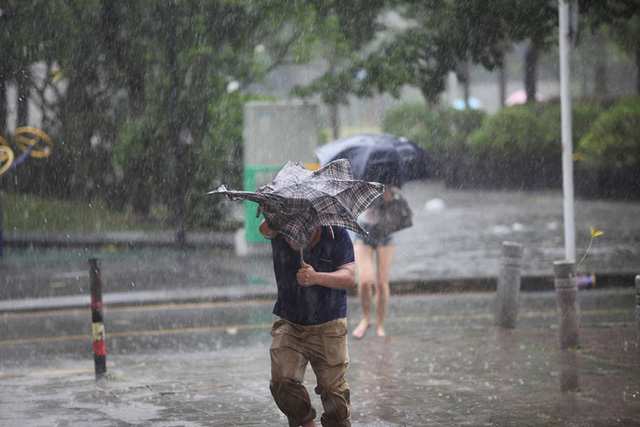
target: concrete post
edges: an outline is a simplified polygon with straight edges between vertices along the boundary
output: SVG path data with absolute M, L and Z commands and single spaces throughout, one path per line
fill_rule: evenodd
M 638 338 L 637 341 L 637 349 L 638 355 L 637 362 L 640 366 L 640 275 L 635 276 L 635 284 L 636 296 L 635 300 L 636 306 L 637 333 Z
M 501 267 L 497 285 L 494 316 L 496 325 L 502 328 L 511 329 L 515 328 L 517 322 L 518 308 L 518 299 L 521 283 L 521 269 L 523 249 L 522 245 L 518 243 L 505 241 L 503 243 L 501 255 Z
M 98 258 L 89 258 L 90 271 L 91 305 L 94 359 L 96 379 L 100 379 L 106 376 L 106 354 L 105 331 L 103 320 L 102 297 L 102 285 L 98 263 Z
M 559 336 L 560 344 L 562 349 L 568 349 L 580 346 L 579 332 L 580 324 L 580 309 L 576 269 L 576 264 L 572 261 L 563 261 L 554 261 L 555 284 L 558 314 Z

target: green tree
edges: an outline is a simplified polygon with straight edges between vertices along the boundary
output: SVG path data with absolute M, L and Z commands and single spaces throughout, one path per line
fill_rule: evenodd
M 462 81 L 468 79 L 465 66 L 469 62 L 481 64 L 490 70 L 503 62 L 503 43 L 507 33 L 502 15 L 503 3 L 495 1 L 477 2 L 468 0 L 426 1 L 409 0 L 396 2 L 402 17 L 408 22 L 408 27 L 386 40 L 359 65 L 368 71 L 366 77 L 360 86 L 361 94 L 370 95 L 373 91 L 388 92 L 396 96 L 404 85 L 415 87 L 421 91 L 427 103 L 433 105 L 438 103 L 439 96 L 445 88 L 446 78 L 450 72 L 456 72 Z
M 339 137 L 338 106 L 348 104 L 348 95 L 354 92 L 358 78 L 357 71 L 352 69 L 352 64 L 357 63 L 359 52 L 373 40 L 378 31 L 382 29 L 378 16 L 385 5 L 385 0 L 357 0 L 351 1 L 333 0 L 329 1 L 313 0 L 310 4 L 312 13 L 308 14 L 305 23 L 309 35 L 303 45 L 313 53 L 315 60 L 323 62 L 322 66 L 327 67 L 327 72 L 307 86 L 299 85 L 293 88 L 292 93 L 297 96 L 308 97 L 318 93 L 323 103 L 330 107 L 331 124 L 334 139 Z
M 535 0 L 516 0 L 505 4 L 501 11 L 501 18 L 506 25 L 507 39 L 514 43 L 527 41 L 528 45 L 525 53 L 524 76 L 524 85 L 527 96 L 527 103 L 535 102 L 537 90 L 537 71 L 540 54 L 549 47 L 549 45 L 557 39 L 558 15 L 557 2 L 542 2 Z
M 48 116 L 46 131 L 55 139 L 54 157 L 46 162 L 33 162 L 16 172 L 15 187 L 56 196 L 103 197 L 119 208 L 130 202 L 138 213 L 147 215 L 152 202 L 169 203 L 172 178 L 170 132 L 168 45 L 167 33 L 168 9 L 165 0 L 144 0 L 133 2 L 116 2 L 104 0 L 46 0 L 26 2 L 8 0 L 0 5 L 0 48 L 4 58 L 0 69 L 0 92 L 26 68 L 38 60 L 57 70 L 54 78 L 47 78 L 37 89 L 42 98 L 41 106 Z M 325 3 L 311 0 L 296 2 L 281 0 L 176 0 L 175 4 L 176 42 L 180 106 L 180 153 L 184 155 L 187 172 L 184 180 L 189 207 L 204 203 L 204 191 L 222 180 L 236 182 L 240 175 L 242 94 L 227 92 L 235 83 L 242 87 L 259 80 L 269 71 L 292 58 L 301 61 L 313 55 L 304 25 L 296 25 L 309 16 L 316 16 Z M 58 95 L 54 101 L 44 98 L 44 84 Z M 35 176 L 42 176 L 48 190 L 43 190 Z M 209 216 L 214 219 L 223 215 L 214 209 Z
M 104 191 L 102 170 L 109 164 L 104 145 L 100 143 L 100 131 L 110 129 L 107 116 L 99 120 L 98 108 L 105 105 L 109 91 L 100 81 L 100 72 L 107 67 L 100 55 L 100 45 L 95 42 L 94 6 L 89 1 L 75 2 L 53 0 L 30 2 L 7 2 L 2 4 L 2 14 L 7 20 L 9 31 L 2 34 L 1 46 L 12 46 L 7 59 L 13 69 L 8 75 L 14 83 L 27 85 L 29 96 L 42 110 L 44 115 L 43 130 L 54 138 L 54 156 L 38 162 L 27 162 L 12 172 L 11 185 L 48 196 L 82 195 L 93 189 Z M 44 79 L 27 72 L 22 82 L 11 75 L 33 68 L 35 64 L 46 66 Z M 56 94 L 53 101 L 44 95 L 48 89 Z M 62 70 L 55 75 L 52 73 L 55 68 Z M 22 116 L 17 124 L 24 124 Z
M 143 114 L 146 102 L 145 73 L 146 68 L 145 63 L 146 57 L 142 55 L 143 47 L 141 42 L 145 39 L 130 36 L 139 33 L 140 28 L 149 22 L 148 16 L 145 16 L 144 3 L 140 2 L 116 2 L 109 0 L 102 0 L 100 14 L 100 29 L 103 40 L 104 51 L 113 61 L 117 72 L 109 78 L 114 79 L 121 76 L 124 81 L 122 85 L 126 91 L 130 115 L 135 118 L 139 117 Z
M 579 0 L 580 9 L 586 16 L 585 20 L 590 29 L 594 32 L 601 31 L 605 34 L 626 53 L 635 60 L 636 68 L 638 71 L 636 75 L 636 91 L 640 96 L 640 2 L 627 0 L 609 0 L 605 1 L 591 0 Z
M 56 32 L 56 16 L 52 12 L 55 8 L 56 1 L 37 0 L 29 3 L 17 0 L 5 0 L 0 5 L 0 56 L 2 60 L 0 64 L 0 135 L 7 137 L 6 133 L 7 113 L 7 88 L 10 83 L 16 84 L 20 96 L 10 101 L 18 103 L 18 122 L 11 125 L 18 126 L 26 125 L 27 119 L 27 101 L 34 88 L 31 73 L 31 68 L 35 61 L 47 61 L 51 58 L 50 54 Z

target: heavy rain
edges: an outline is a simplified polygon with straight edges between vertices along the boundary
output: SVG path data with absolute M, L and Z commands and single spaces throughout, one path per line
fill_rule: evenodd
M 0 7 L 0 425 L 209 426 L 351 425 L 366 426 L 640 425 L 640 51 L 640 5 L 624 0 L 493 1 L 329 0 L 142 0 L 137 2 L 5 0 Z M 313 409 L 296 416 L 273 384 L 281 371 L 275 355 L 285 347 L 307 357 L 301 382 Z M 373 221 L 389 195 L 407 200 L 411 221 L 382 234 Z M 346 365 L 348 417 L 341 420 L 324 374 Z M 339 302 L 346 301 L 346 336 L 326 327 L 343 318 Z M 289 160 L 301 171 L 278 182 Z M 344 226 L 355 246 L 355 258 L 339 232 Z M 279 317 L 294 327 L 278 337 Z M 290 279 L 283 278 L 284 258 L 291 261 Z M 323 352 L 307 354 L 316 336 Z M 293 294 L 300 306 L 284 308 Z M 224 185 L 228 195 L 208 194 Z M 301 180 L 330 176 L 320 184 Z M 378 260 L 377 271 L 363 254 Z

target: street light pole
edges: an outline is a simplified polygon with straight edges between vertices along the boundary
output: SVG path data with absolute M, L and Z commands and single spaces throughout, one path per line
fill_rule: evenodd
M 566 260 L 575 262 L 575 238 L 574 205 L 573 161 L 572 126 L 572 116 L 570 78 L 570 44 L 572 35 L 569 23 L 569 16 L 570 0 L 558 0 L 559 16 L 559 51 L 560 73 L 561 115 L 562 157 L 563 185 L 564 228 L 565 246 L 565 254 Z

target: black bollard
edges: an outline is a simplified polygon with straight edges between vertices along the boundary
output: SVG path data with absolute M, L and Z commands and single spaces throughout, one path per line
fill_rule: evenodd
M 106 374 L 106 353 L 105 330 L 103 320 L 102 289 L 102 285 L 98 263 L 98 259 L 94 258 L 89 258 L 90 270 L 91 306 L 94 362 L 96 379 L 104 378 Z
M 518 311 L 518 296 L 520 291 L 521 281 L 521 268 L 523 249 L 522 245 L 518 243 L 505 241 L 502 247 L 501 267 L 496 290 L 495 309 L 494 317 L 496 325 L 506 329 L 512 329 L 516 327 Z
M 637 331 L 637 351 L 638 355 L 637 362 L 640 366 L 640 275 L 635 276 L 635 284 L 636 296 L 635 300 L 636 304 L 636 309 Z
M 571 261 L 555 261 L 554 264 L 556 297 L 557 301 L 559 336 L 560 344 L 562 349 L 577 348 L 580 344 L 579 334 L 580 322 L 580 309 L 576 268 L 575 263 Z

